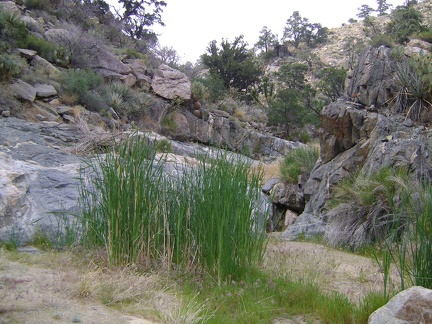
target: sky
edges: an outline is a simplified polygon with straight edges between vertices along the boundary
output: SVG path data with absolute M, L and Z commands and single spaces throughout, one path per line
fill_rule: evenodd
M 281 39 L 286 22 L 294 11 L 298 11 L 303 18 L 308 18 L 310 23 L 319 23 L 324 27 L 332 28 L 340 26 L 351 18 L 357 19 L 358 8 L 365 4 L 376 9 L 376 0 L 260 0 L 164 0 L 167 4 L 162 13 L 162 20 L 166 26 L 156 26 L 152 29 L 157 33 L 160 45 L 174 48 L 180 56 L 182 64 L 188 61 L 195 63 L 202 54 L 206 53 L 206 49 L 211 40 L 216 40 L 219 44 L 223 38 L 231 42 L 238 36 L 243 35 L 250 48 L 258 41 L 261 29 L 265 26 Z M 387 3 L 396 6 L 404 4 L 405 0 L 387 0 Z M 106 0 L 106 2 L 118 8 L 117 0 Z

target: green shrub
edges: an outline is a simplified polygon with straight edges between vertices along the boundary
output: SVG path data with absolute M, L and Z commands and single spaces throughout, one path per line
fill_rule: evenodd
M 103 82 L 102 77 L 98 75 L 91 70 L 79 69 L 74 70 L 70 69 L 63 73 L 61 79 L 62 87 L 65 92 L 73 93 L 79 95 L 95 89 L 100 86 Z
M 47 0 L 25 0 L 25 4 L 26 8 L 31 10 L 32 9 L 46 10 L 49 9 L 49 1 Z
M 12 78 L 19 75 L 21 72 L 21 65 L 20 61 L 13 56 L 12 55 L 4 54 L 0 54 L 0 80 L 3 81 L 8 81 Z
M 421 32 L 414 35 L 414 37 L 423 41 L 425 41 L 429 43 L 432 43 L 432 30 L 429 29 Z
M 371 45 L 376 48 L 381 47 L 379 46 L 384 46 L 389 48 L 393 48 L 394 47 L 394 43 L 390 36 L 385 34 L 381 34 L 376 36 L 371 40 Z
M 294 149 L 288 153 L 285 157 L 279 164 L 279 168 L 282 180 L 289 183 L 297 183 L 300 175 L 304 174 L 308 174 L 311 172 L 317 161 L 319 156 L 319 149 L 314 146 L 310 146 L 303 148 L 304 147 Z
M 191 87 L 192 98 L 196 100 L 203 100 L 203 101 L 207 100 L 210 96 L 209 90 L 202 82 L 198 81 L 193 81 Z

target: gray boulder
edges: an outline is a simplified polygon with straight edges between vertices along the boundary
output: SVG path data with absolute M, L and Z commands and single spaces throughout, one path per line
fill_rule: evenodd
M 118 74 L 126 75 L 131 73 L 131 69 L 127 65 L 122 62 L 113 54 L 106 50 L 99 47 L 94 50 L 91 56 L 89 61 L 87 63 L 88 67 L 96 69 L 102 69 L 114 72 Z
M 33 102 L 36 98 L 37 91 L 34 87 L 27 83 L 19 79 L 18 79 L 12 84 L 8 86 L 10 90 L 17 99 L 22 100 L 27 100 L 31 102 Z
M 407 324 L 428 323 L 432 323 L 432 290 L 419 286 L 415 286 L 401 292 L 392 298 L 388 303 L 371 314 L 368 321 L 368 324 Z
M 152 80 L 151 86 L 154 92 L 158 95 L 166 99 L 171 99 L 179 98 L 186 101 L 191 99 L 191 84 L 188 78 L 185 74 L 166 65 L 162 63 L 159 67 L 154 76 Z
M 46 98 L 51 97 L 57 95 L 57 91 L 56 90 L 52 85 L 44 84 L 37 84 L 34 86 L 37 92 L 36 94 L 38 98 Z

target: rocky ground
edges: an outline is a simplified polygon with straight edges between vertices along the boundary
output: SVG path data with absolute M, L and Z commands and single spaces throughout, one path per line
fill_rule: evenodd
M 85 257 L 78 257 L 70 252 L 42 252 L 29 249 L 19 252 L 8 252 L 0 249 L 0 298 L 2 302 L 0 308 L 0 323 L 133 323 L 170 322 L 178 313 L 179 298 L 175 293 L 175 284 L 162 279 L 163 274 L 144 275 L 122 269 L 113 269 L 101 268 Z M 271 239 L 269 243 L 264 265 L 267 270 L 277 275 L 295 279 L 305 279 L 318 282 L 324 291 L 335 291 L 347 296 L 353 301 L 357 301 L 368 292 L 382 288 L 382 275 L 377 264 L 372 259 L 328 248 L 320 244 L 301 242 L 289 242 Z M 135 296 L 140 301 L 120 311 L 110 306 L 119 300 Z M 277 323 L 302 323 L 302 316 L 286 321 L 280 319 Z

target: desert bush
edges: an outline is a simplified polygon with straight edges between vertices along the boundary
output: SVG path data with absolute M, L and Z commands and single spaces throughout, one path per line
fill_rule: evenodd
M 216 75 L 210 75 L 204 78 L 198 78 L 193 81 L 199 82 L 205 86 L 208 89 L 209 93 L 209 100 L 212 102 L 216 102 L 220 100 L 225 96 L 226 90 L 222 79 Z
M 377 48 L 381 46 L 386 46 L 384 47 L 392 48 L 394 47 L 394 43 L 392 39 L 389 35 L 383 34 L 382 34 L 375 36 L 370 42 L 370 43 L 373 47 Z
M 429 29 L 416 34 L 412 37 L 414 37 L 423 41 L 425 41 L 431 43 L 432 43 L 432 30 L 430 29 Z
M 0 54 L 0 80 L 3 81 L 8 81 L 12 78 L 19 75 L 21 72 L 21 63 L 19 59 L 18 59 L 12 55 L 6 54 Z
M 99 111 L 106 110 L 108 106 L 104 98 L 100 94 L 101 90 L 95 91 L 97 89 L 102 86 L 103 82 L 102 78 L 91 70 L 77 69 L 76 70 L 70 69 L 61 75 L 60 80 L 63 94 L 70 97 L 76 97 L 78 102 L 90 110 L 95 111 Z
M 280 172 L 282 180 L 289 183 L 297 183 L 300 175 L 305 174 L 310 174 L 318 159 L 319 155 L 319 149 L 315 146 L 310 146 L 306 147 L 302 147 L 291 150 L 280 162 L 279 167 Z
M 49 1 L 47 0 L 25 0 L 24 5 L 25 3 L 26 8 L 32 10 L 32 9 L 45 10 L 49 9 Z
M 198 81 L 193 81 L 191 85 L 191 89 L 192 97 L 194 100 L 199 100 L 206 101 L 210 96 L 209 90 L 202 82 Z

